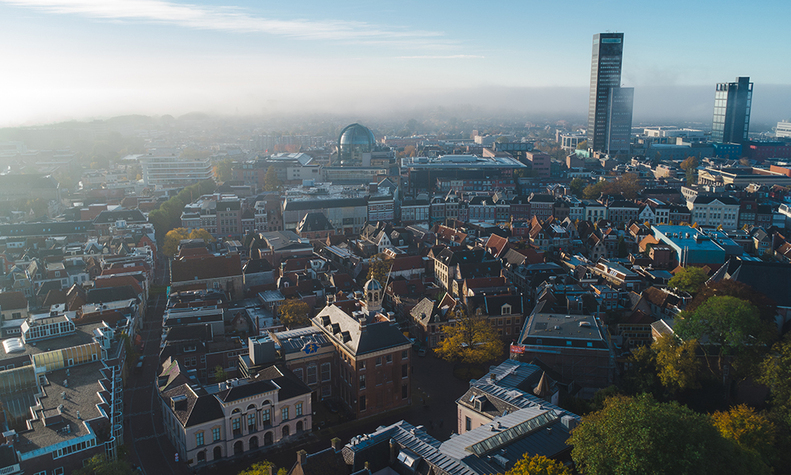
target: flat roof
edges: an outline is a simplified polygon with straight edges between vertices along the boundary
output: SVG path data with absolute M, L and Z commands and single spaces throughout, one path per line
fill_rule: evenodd
M 597 323 L 593 315 L 574 315 L 551 313 L 534 313 L 529 320 L 526 335 L 537 337 L 592 340 L 605 340 Z
M 104 416 L 96 406 L 102 401 L 96 392 L 105 390 L 98 381 L 105 378 L 100 371 L 104 366 L 100 361 L 54 371 L 46 375 L 48 383 L 42 386 L 43 396 L 39 398 L 42 410 L 36 411 L 38 420 L 31 421 L 32 431 L 19 433 L 19 442 L 14 444 L 15 448 L 21 452 L 24 459 L 25 454 L 63 442 L 67 443 L 74 439 L 90 435 L 91 431 L 87 428 L 86 421 Z M 57 414 L 60 411 L 61 422 L 45 427 L 41 414 Z M 68 425 L 69 431 L 63 430 Z M 62 410 L 57 409 L 62 405 Z
M 94 342 L 93 335 L 94 330 L 104 326 L 102 322 L 99 322 L 76 326 L 75 332 L 61 336 L 43 340 L 38 340 L 32 343 L 24 344 L 24 351 L 14 352 L 9 354 L 0 348 L 0 366 L 4 362 L 23 357 L 29 357 L 33 355 L 87 344 Z
M 710 237 L 689 226 L 673 225 L 655 225 L 653 228 L 655 235 L 659 240 L 664 239 L 674 246 L 680 249 L 684 249 L 704 251 L 706 250 L 723 251 L 722 247 L 712 241 Z M 697 235 L 701 238 L 696 239 Z
M 444 155 L 439 157 L 403 157 L 401 165 L 402 168 L 413 168 L 417 169 L 438 168 L 440 167 L 447 168 L 528 168 L 524 164 L 513 158 L 505 156 L 481 157 L 474 155 Z

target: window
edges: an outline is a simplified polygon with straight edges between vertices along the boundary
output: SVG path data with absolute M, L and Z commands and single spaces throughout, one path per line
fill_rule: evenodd
M 295 404 L 295 417 L 299 417 L 303 415 L 303 403 L 301 402 Z
M 402 371 L 401 369 L 402 378 L 404 378 L 408 377 L 408 364 L 404 363 L 406 364 L 402 364 Z
M 331 367 L 330 363 L 323 363 L 321 366 L 321 381 L 324 382 L 330 381 L 331 377 Z
M 64 473 L 64 469 L 63 467 L 59 467 L 54 470 L 53 471 L 53 475 L 63 475 Z
M 390 364 L 393 361 L 392 354 L 389 354 L 385 356 L 385 359 L 386 363 Z
M 212 429 L 212 434 L 213 442 L 219 441 L 220 439 L 220 428 L 218 427 L 216 427 Z
M 248 414 L 247 418 L 248 422 L 248 431 L 252 432 L 255 428 L 256 424 L 256 417 L 255 412 L 253 412 Z
M 402 384 L 402 399 L 406 399 L 408 395 L 408 385 L 404 384 L 403 386 Z
M 321 396 L 322 398 L 326 398 L 331 396 L 331 387 L 328 385 L 324 385 L 322 388 L 321 392 Z
M 203 432 L 199 432 L 195 434 L 196 440 L 196 446 L 200 446 L 204 445 L 204 434 Z
M 317 383 L 317 368 L 314 364 L 313 366 L 308 366 L 307 369 L 307 384 L 312 385 Z
M 232 429 L 235 436 L 240 434 L 241 432 L 241 419 L 240 417 L 236 417 L 232 419 Z
M 377 357 L 376 360 L 376 365 L 379 366 L 382 364 L 382 360 L 381 357 Z
M 299 380 L 304 382 L 303 373 L 303 369 L 301 368 L 297 368 L 293 370 L 294 374 Z
M 361 395 L 359 399 L 360 411 L 365 411 L 366 409 L 366 397 L 365 395 Z
M 471 429 L 471 421 L 470 417 L 465 417 L 465 429 L 466 431 L 470 431 Z
M 268 425 L 271 424 L 271 413 L 269 408 L 266 408 L 262 410 L 262 421 L 264 425 Z
M 282 419 L 284 421 L 289 419 L 289 408 L 286 406 L 287 407 L 283 407 L 281 411 Z
M 366 388 L 366 376 L 364 375 L 360 375 L 360 379 L 359 388 L 361 390 Z
M 366 363 L 365 361 L 361 361 L 359 367 L 360 370 L 365 370 L 366 368 Z
M 402 350 L 401 354 L 401 358 L 404 359 L 408 359 L 408 350 Z

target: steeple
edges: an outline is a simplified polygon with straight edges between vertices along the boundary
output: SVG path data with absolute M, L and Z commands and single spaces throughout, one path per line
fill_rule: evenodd
M 382 285 L 376 280 L 373 278 L 366 282 L 363 289 L 366 309 L 368 313 L 378 312 L 382 309 L 383 291 Z

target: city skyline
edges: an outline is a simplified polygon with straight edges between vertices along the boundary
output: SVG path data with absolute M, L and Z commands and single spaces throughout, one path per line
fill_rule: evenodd
M 368 9 L 345 3 L 296 2 L 284 7 L 264 7 L 247 1 L 228 6 L 144 0 L 129 2 L 82 0 L 0 0 L 0 37 L 10 46 L 1 55 L 10 72 L 0 79 L 0 98 L 6 106 L 0 114 L 0 127 L 125 114 L 181 114 L 192 111 L 227 114 L 270 114 L 288 111 L 367 113 L 461 104 L 527 111 L 585 115 L 584 92 L 589 79 L 590 39 L 595 32 L 627 32 L 629 40 L 624 50 L 624 86 L 635 87 L 635 120 L 652 117 L 710 118 L 713 96 L 699 92 L 729 77 L 750 76 L 762 89 L 755 99 L 754 120 L 776 121 L 787 118 L 779 104 L 791 96 L 788 65 L 776 60 L 771 46 L 783 33 L 782 11 L 791 8 L 779 2 L 763 2 L 735 16 L 723 3 L 714 9 L 675 2 L 635 7 L 625 3 L 604 9 L 576 1 L 558 5 L 505 4 L 488 16 L 475 4 L 382 4 Z M 670 104 L 654 91 L 668 89 L 689 91 L 698 101 L 679 100 Z M 565 27 L 569 12 L 585 20 L 584 26 Z M 739 36 L 728 33 L 739 27 Z

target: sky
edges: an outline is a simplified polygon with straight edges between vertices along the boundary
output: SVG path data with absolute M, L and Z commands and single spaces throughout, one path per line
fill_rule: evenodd
M 791 7 L 789 0 L 722 1 L 549 1 L 522 0 L 489 2 L 420 0 L 333 2 L 315 0 L 196 2 L 153 0 L 0 0 L 0 126 L 29 125 L 63 120 L 97 118 L 129 114 L 178 115 L 193 111 L 234 115 L 333 112 L 340 114 L 405 112 L 439 106 L 469 105 L 537 114 L 586 115 L 592 34 L 611 30 L 625 33 L 622 84 L 635 87 L 635 120 L 711 120 L 714 84 L 749 75 L 755 83 L 753 120 L 777 121 L 791 117 L 791 64 L 785 56 Z

